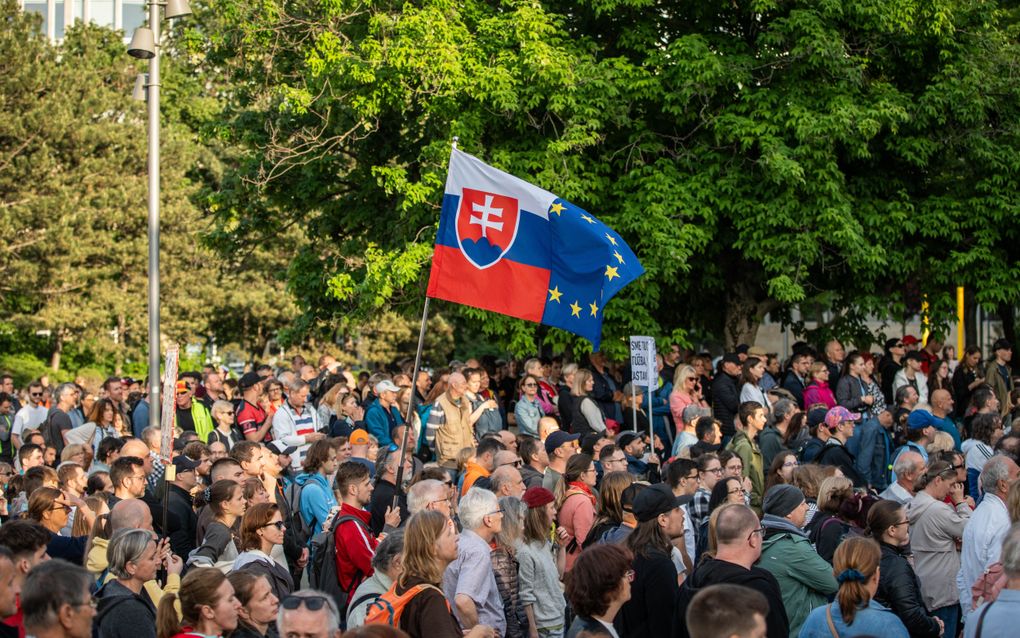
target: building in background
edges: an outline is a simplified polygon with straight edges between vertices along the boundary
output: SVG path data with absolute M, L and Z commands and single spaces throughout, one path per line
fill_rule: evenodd
M 91 22 L 123 31 L 127 42 L 135 28 L 142 25 L 146 18 L 146 5 L 144 0 L 21 0 L 23 10 L 38 13 L 43 17 L 41 29 L 51 41 L 59 41 L 63 38 L 65 29 L 77 20 Z

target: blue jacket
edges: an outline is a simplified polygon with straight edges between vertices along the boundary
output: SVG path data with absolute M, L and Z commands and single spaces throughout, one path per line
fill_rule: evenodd
M 380 447 L 387 446 L 392 449 L 396 448 L 391 437 L 391 424 L 381 403 L 377 400 L 372 403 L 366 411 L 364 421 L 369 433 L 376 437 Z M 403 425 L 403 420 L 397 407 L 391 405 L 390 410 L 391 415 L 395 418 L 396 425 Z
M 326 522 L 331 509 L 338 505 L 333 494 L 333 490 L 324 476 L 317 472 L 312 474 L 304 473 L 296 477 L 295 482 L 302 487 L 299 506 L 302 518 L 312 531 L 312 534 L 318 533 Z
M 840 638 L 864 635 L 882 636 L 886 638 L 910 638 L 901 620 L 891 611 L 871 599 L 868 606 L 856 612 L 853 623 L 849 626 L 844 623 L 839 608 L 838 601 L 831 603 L 831 614 L 834 626 Z M 826 604 L 811 611 L 801 628 L 798 638 L 833 638 L 828 626 L 826 615 Z

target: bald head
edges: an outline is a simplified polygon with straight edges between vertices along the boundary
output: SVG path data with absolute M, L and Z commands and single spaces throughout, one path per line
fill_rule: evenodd
M 716 523 L 717 542 L 720 546 L 725 545 L 741 544 L 747 539 L 751 532 L 759 527 L 760 523 L 755 513 L 747 506 L 734 504 L 724 506 L 720 509 Z
M 953 408 L 954 402 L 949 391 L 945 389 L 938 389 L 931 392 L 930 400 L 933 414 L 940 417 L 945 417 Z
M 497 497 L 511 496 L 519 498 L 523 495 L 525 486 L 520 473 L 516 468 L 510 465 L 499 467 L 490 475 L 490 484 L 492 491 L 496 493 Z
M 111 511 L 110 518 L 111 532 L 115 532 L 121 529 L 144 529 L 149 530 L 153 529 L 151 512 L 148 506 L 142 501 L 138 499 L 125 499 L 118 502 Z
M 437 480 L 431 479 L 424 479 L 410 486 L 408 491 L 407 500 L 408 511 L 412 515 L 419 511 L 426 509 L 430 502 L 446 499 L 448 496 L 448 490 L 445 484 Z
M 494 468 L 499 468 L 503 466 L 513 465 L 518 460 L 518 456 L 516 452 L 508 450 L 498 450 L 494 457 Z
M 143 459 L 148 456 L 149 448 L 144 442 L 138 439 L 129 439 L 124 444 L 120 452 L 120 456 L 131 456 Z

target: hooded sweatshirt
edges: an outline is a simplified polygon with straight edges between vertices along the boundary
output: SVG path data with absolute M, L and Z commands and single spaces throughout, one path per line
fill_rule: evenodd
M 766 618 L 768 638 L 789 638 L 789 623 L 778 582 L 771 573 L 754 565 L 749 570 L 737 564 L 706 556 L 685 584 L 677 609 L 678 618 L 685 618 L 687 606 L 696 591 L 708 586 L 718 584 L 734 584 L 746 586 L 759 592 L 764 595 L 769 605 L 769 612 Z M 674 635 L 688 636 L 685 629 Z M 683 623 L 674 623 L 678 626 L 687 624 Z
M 832 573 L 832 566 L 814 550 L 805 532 L 785 518 L 767 514 L 761 519 L 766 530 L 762 552 L 757 565 L 771 573 L 779 584 L 785 609 L 789 617 L 790 635 L 797 635 L 808 614 L 814 608 L 824 604 L 838 589 L 838 584 Z
M 301 474 L 294 479 L 298 486 L 302 486 L 300 497 L 300 511 L 302 518 L 311 530 L 313 536 L 322 531 L 323 526 L 328 523 L 329 512 L 338 505 L 326 477 L 317 472 Z
M 96 537 L 93 540 L 93 545 L 87 556 L 86 568 L 94 577 L 99 578 L 105 570 L 104 582 L 109 582 L 115 580 L 113 574 L 107 571 L 108 566 L 107 555 L 108 539 Z M 169 573 L 167 577 L 166 586 L 161 588 L 157 580 L 147 581 L 143 587 L 153 605 L 157 605 L 164 594 L 175 593 L 179 592 L 181 579 L 179 574 Z
M 106 583 L 98 592 L 99 602 L 95 619 L 96 635 L 100 638 L 155 638 L 156 607 L 147 596 L 136 594 L 115 579 Z
M 259 550 L 249 550 L 238 555 L 233 564 L 233 571 L 243 570 L 266 577 L 276 598 L 283 601 L 294 589 L 294 583 L 289 571 L 270 556 Z

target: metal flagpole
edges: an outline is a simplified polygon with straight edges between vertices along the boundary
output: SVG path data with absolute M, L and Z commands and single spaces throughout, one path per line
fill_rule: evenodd
M 633 380 L 633 372 L 631 385 L 632 391 L 632 413 L 633 417 L 632 430 L 636 432 L 638 430 L 637 425 L 637 413 L 636 398 L 637 394 L 636 389 L 636 384 Z
M 403 490 L 403 480 L 404 468 L 409 440 L 409 434 L 413 426 L 412 416 L 415 412 L 415 406 L 416 394 L 414 390 L 420 369 L 429 308 L 430 297 L 426 296 L 425 298 L 421 323 L 412 377 L 412 389 L 405 418 L 405 426 L 400 448 L 400 460 L 396 476 L 396 488 L 391 507 L 395 510 L 398 506 L 398 499 Z M 459 137 L 455 136 L 452 143 L 452 148 L 456 150 Z M 421 427 L 427 427 L 424 422 Z
M 396 489 L 391 507 L 396 511 L 399 496 L 403 490 L 403 481 L 404 467 L 409 441 L 410 432 L 413 426 L 412 416 L 415 412 L 415 387 L 421 363 L 428 313 L 430 298 L 426 296 L 425 299 L 421 324 L 412 378 L 412 389 L 405 418 L 405 425 L 401 443 L 400 460 L 396 476 Z
M 654 442 L 654 431 L 652 411 L 652 383 L 655 381 L 651 378 L 649 378 L 648 393 L 648 401 L 646 405 L 646 413 L 649 423 L 649 442 L 651 446 L 653 455 L 655 453 Z M 664 446 L 667 442 L 663 442 Z

